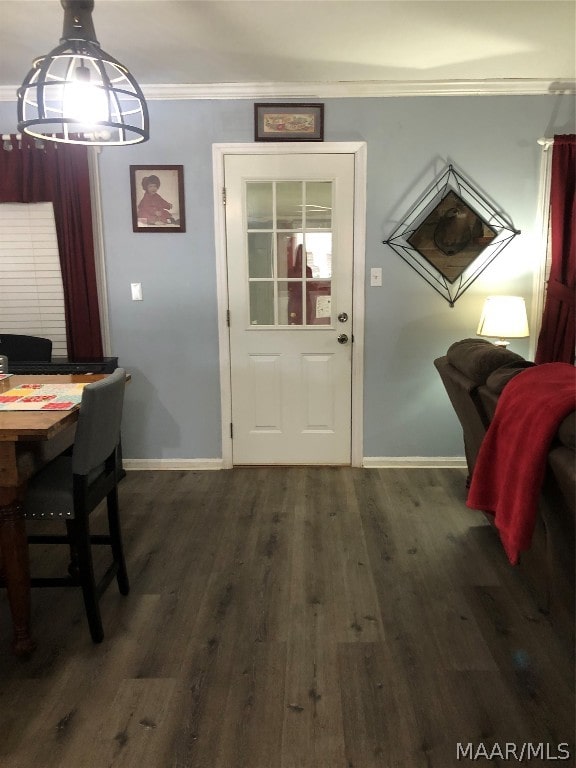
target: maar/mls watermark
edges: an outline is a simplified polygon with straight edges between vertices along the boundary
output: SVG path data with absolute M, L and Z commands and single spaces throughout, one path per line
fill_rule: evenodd
M 499 759 L 519 762 L 532 760 L 536 761 L 567 760 L 571 757 L 570 745 L 565 742 L 554 744 L 547 742 L 523 742 L 519 743 L 511 742 L 488 744 L 481 742 L 475 744 L 471 742 L 464 743 L 458 742 L 456 746 L 456 760 L 470 760 L 475 761 L 484 759 L 489 760 Z

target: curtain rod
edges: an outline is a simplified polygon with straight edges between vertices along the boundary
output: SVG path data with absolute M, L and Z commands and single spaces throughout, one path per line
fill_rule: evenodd
M 23 134 L 19 133 L 13 134 L 9 134 L 5 133 L 1 135 L 1 140 L 4 141 L 9 140 L 14 136 L 15 136 L 17 140 L 21 140 L 23 138 Z M 56 135 L 57 134 L 52 134 L 52 136 Z
M 554 145 L 554 138 L 552 138 L 542 137 L 537 140 L 537 143 L 543 147 L 543 151 L 547 151 L 550 147 Z

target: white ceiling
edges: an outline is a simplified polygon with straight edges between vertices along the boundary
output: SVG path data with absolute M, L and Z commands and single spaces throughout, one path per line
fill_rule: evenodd
M 206 0 L 96 0 L 92 18 L 101 47 L 124 63 L 142 85 L 305 83 L 422 83 L 456 81 L 529 80 L 573 82 L 576 75 L 576 3 L 572 0 Z M 0 85 L 5 97 L 22 81 L 34 58 L 57 46 L 62 30 L 63 12 L 59 0 L 0 0 Z

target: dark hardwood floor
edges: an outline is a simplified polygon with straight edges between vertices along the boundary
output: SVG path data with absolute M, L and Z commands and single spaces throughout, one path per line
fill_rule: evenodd
M 574 671 L 572 649 L 537 609 L 516 570 L 508 565 L 495 533 L 481 514 L 465 508 L 465 472 L 460 470 L 364 470 L 345 468 L 240 468 L 218 472 L 129 472 L 119 488 L 132 592 L 124 599 L 112 584 L 101 602 L 106 638 L 100 646 L 92 645 L 77 590 L 33 590 L 33 625 L 39 648 L 29 661 L 16 660 L 9 652 L 10 626 L 5 592 L 0 594 L 0 767 L 5 768 L 449 768 L 470 764 L 497 766 L 574 766 Z M 34 547 L 33 568 L 57 571 L 67 566 L 67 551 Z

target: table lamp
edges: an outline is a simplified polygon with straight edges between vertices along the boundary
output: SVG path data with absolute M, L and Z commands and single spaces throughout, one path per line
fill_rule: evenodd
M 520 338 L 529 336 L 529 332 L 525 302 L 522 297 L 512 296 L 488 296 L 485 301 L 476 334 L 485 337 L 497 338 L 495 345 L 505 347 L 509 344 L 508 338 Z

